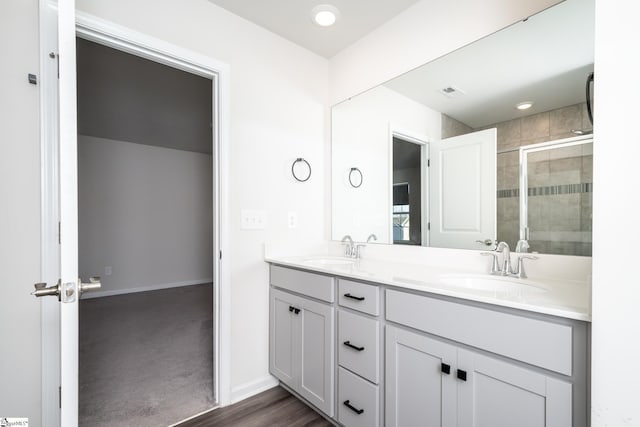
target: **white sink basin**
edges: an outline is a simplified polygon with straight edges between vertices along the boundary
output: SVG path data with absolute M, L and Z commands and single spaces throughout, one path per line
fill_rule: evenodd
M 443 275 L 438 279 L 445 285 L 464 289 L 486 291 L 502 293 L 525 291 L 526 292 L 535 292 L 540 293 L 547 292 L 547 288 L 541 284 L 519 279 L 506 277 L 483 275 L 460 275 L 453 274 L 449 275 Z
M 312 258 L 308 258 L 304 260 L 304 262 L 313 265 L 320 265 L 324 266 L 333 265 L 349 265 L 354 264 L 355 260 L 351 258 L 341 257 L 314 257 Z

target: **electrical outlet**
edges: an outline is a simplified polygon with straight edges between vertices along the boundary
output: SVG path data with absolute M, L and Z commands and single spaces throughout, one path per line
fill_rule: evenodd
M 297 212 L 288 212 L 287 222 L 288 226 L 288 228 L 296 228 L 297 226 Z
M 241 209 L 241 229 L 251 229 L 256 230 L 261 229 L 265 229 L 267 224 L 267 212 L 263 210 L 259 210 Z
M 112 266 L 106 266 L 104 269 L 104 275 L 106 276 L 108 276 L 112 275 Z

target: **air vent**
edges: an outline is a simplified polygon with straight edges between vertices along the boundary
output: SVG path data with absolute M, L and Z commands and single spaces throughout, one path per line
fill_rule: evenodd
M 452 85 L 449 85 L 439 90 L 440 93 L 445 96 L 449 98 L 455 98 L 465 94 L 465 92 L 458 88 Z

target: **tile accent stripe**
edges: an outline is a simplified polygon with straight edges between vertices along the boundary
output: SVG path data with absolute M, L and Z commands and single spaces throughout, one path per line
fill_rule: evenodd
M 570 194 L 593 193 L 593 183 L 581 183 L 579 184 L 569 184 L 549 186 L 535 187 L 528 188 L 528 197 Z M 504 198 L 519 197 L 519 189 L 497 190 L 497 198 Z

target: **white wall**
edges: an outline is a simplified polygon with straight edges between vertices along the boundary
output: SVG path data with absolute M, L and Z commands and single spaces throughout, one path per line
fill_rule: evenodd
M 78 139 L 79 207 L 79 261 L 80 277 L 102 276 L 102 289 L 94 295 L 110 295 L 131 291 L 210 282 L 213 276 L 212 267 L 213 252 L 212 245 L 212 155 L 79 135 Z M 107 266 L 112 267 L 112 275 L 107 276 L 103 269 Z
M 596 98 L 594 133 L 594 182 L 596 186 L 593 202 L 593 304 L 592 345 L 592 426 L 640 426 L 640 370 L 636 368 L 640 359 L 640 283 L 635 267 L 638 263 L 638 255 L 635 244 L 640 238 L 638 225 L 640 198 L 637 173 L 640 156 L 640 135 L 634 127 L 628 124 L 638 122 L 639 110 L 636 103 L 640 96 L 640 55 L 637 48 L 640 32 L 637 22 L 640 6 L 636 0 L 624 0 L 620 1 L 596 0 L 595 94 Z M 625 85 L 625 92 L 620 92 L 620 83 Z
M 268 269 L 263 260 L 263 243 L 268 241 L 287 245 L 297 242 L 312 245 L 326 241 L 324 204 L 327 188 L 324 175 L 328 128 L 328 61 L 220 8 L 206 0 L 120 0 L 107 2 L 100 0 L 77 0 L 77 6 L 80 10 L 230 64 L 231 81 L 229 206 L 230 224 L 226 225 L 231 246 L 230 262 L 231 287 L 232 387 L 237 390 L 246 384 L 260 380 L 268 375 Z M 240 213 L 242 208 L 267 210 L 268 224 L 266 230 L 240 230 Z M 304 157 L 312 164 L 313 172 L 311 180 L 304 184 L 295 182 L 288 171 L 296 157 Z M 298 215 L 298 228 L 287 229 L 287 211 L 295 211 Z
M 0 417 L 28 417 L 32 426 L 41 425 L 41 368 L 40 301 L 30 295 L 34 283 L 40 281 L 40 159 L 38 86 L 30 85 L 27 80 L 27 73 L 38 74 L 38 2 L 34 0 L 5 0 L 0 3 L 0 51 L 3 55 L 0 72 L 0 176 L 0 259 Z
M 476 40 L 559 2 L 559 0 L 528 0 L 524 1 L 502 0 L 458 0 L 452 1 L 430 0 L 422 0 L 406 10 L 339 53 L 330 60 L 330 99 L 332 104 L 346 99 Z
M 332 239 L 339 240 L 345 235 L 350 235 L 355 241 L 364 242 L 371 233 L 376 234 L 379 243 L 392 243 L 391 228 L 391 194 L 392 180 L 390 159 L 392 150 L 391 131 L 400 131 L 427 141 L 441 138 L 441 114 L 381 85 L 361 95 L 348 100 L 334 107 L 332 113 Z M 348 182 L 350 167 L 358 167 L 363 173 L 362 187 L 354 188 Z

